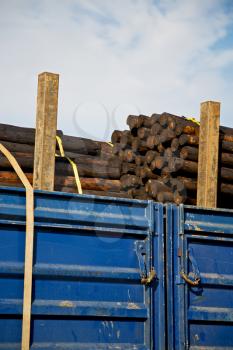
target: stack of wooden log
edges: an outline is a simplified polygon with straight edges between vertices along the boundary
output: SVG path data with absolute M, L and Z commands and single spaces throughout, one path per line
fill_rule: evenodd
M 121 192 L 120 173 L 120 163 L 118 158 L 112 156 L 112 146 L 107 143 L 95 141 L 88 139 L 63 135 L 62 131 L 58 131 L 57 134 L 60 137 L 66 156 L 72 159 L 77 165 L 82 188 L 84 194 L 91 194 L 107 196 L 124 197 L 128 197 L 127 192 Z M 35 129 L 18 127 L 4 124 L 0 124 L 0 143 L 4 145 L 15 157 L 31 183 L 33 179 L 34 151 L 35 135 Z M 55 182 L 55 190 L 69 192 L 77 193 L 77 187 L 72 166 L 69 161 L 65 158 L 57 156 L 56 159 Z M 23 187 L 7 159 L 0 153 L 0 186 Z M 57 153 L 59 156 L 59 147 L 57 147 Z
M 127 119 L 129 130 L 121 131 L 115 130 L 112 135 L 112 146 L 108 143 L 82 138 L 64 135 L 61 130 L 56 133 L 61 139 L 66 156 L 73 160 L 77 166 L 83 193 L 106 196 L 141 199 L 150 199 L 165 203 L 169 202 L 178 204 L 182 203 L 196 205 L 197 187 L 199 128 L 199 124 L 191 120 L 166 113 L 154 114 L 150 117 L 142 115 L 136 116 L 130 115 Z M 31 183 L 33 182 L 34 149 L 35 137 L 35 129 L 0 124 L 0 141 L 15 157 Z M 218 207 L 233 208 L 233 129 L 220 126 L 219 194 Z M 60 152 L 57 144 L 57 150 L 55 174 L 55 190 L 74 193 L 78 193 L 73 167 L 66 158 L 59 156 Z M 0 153 L 0 186 L 23 187 L 6 158 Z
M 198 122 L 166 113 L 159 114 L 154 114 L 150 117 L 142 115 L 136 116 L 129 115 L 127 122 L 130 130 L 120 131 L 114 131 L 112 135 L 113 151 L 114 155 L 118 157 L 121 163 L 121 179 L 122 189 L 134 198 L 141 199 L 152 199 L 163 203 L 168 202 L 179 204 L 183 203 L 195 205 L 197 192 L 198 155 L 199 135 L 199 127 Z M 233 204 L 231 204 L 233 192 L 233 129 L 225 127 L 220 127 L 220 151 L 219 174 L 219 206 L 231 208 Z

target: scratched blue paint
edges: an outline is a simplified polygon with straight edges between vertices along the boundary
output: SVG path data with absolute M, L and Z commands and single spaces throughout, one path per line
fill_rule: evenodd
M 163 221 L 163 206 L 146 201 L 95 197 L 37 191 L 35 195 L 35 244 L 33 272 L 32 324 L 31 333 L 31 349 L 64 349 L 133 350 L 165 349 L 164 254 Z M 0 188 L 0 349 L 20 349 L 22 318 L 23 281 L 25 238 L 25 192 L 20 189 Z M 145 266 L 148 271 L 154 266 L 158 278 L 149 286 L 141 285 L 141 273 L 136 248 L 137 241 L 145 245 Z
M 233 349 L 233 211 L 219 210 L 208 210 L 192 207 L 178 207 L 168 204 L 166 229 L 167 245 L 166 249 L 167 259 L 167 328 L 168 350 L 178 350 L 189 349 L 193 350 L 220 349 Z M 179 274 L 183 270 L 192 280 L 195 270 L 197 268 L 201 283 L 199 287 L 191 287 L 186 284 Z

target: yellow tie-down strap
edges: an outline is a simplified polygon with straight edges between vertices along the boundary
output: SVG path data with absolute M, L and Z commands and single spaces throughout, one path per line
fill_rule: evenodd
M 190 118 L 185 117 L 186 120 L 191 121 L 199 126 L 200 126 L 200 122 L 194 118 L 190 117 Z
M 77 164 L 76 166 L 75 162 L 65 155 L 64 149 L 63 147 L 61 138 L 58 136 L 56 136 L 56 139 L 59 147 L 60 155 L 58 155 L 56 154 L 57 157 L 60 156 L 67 159 L 71 165 L 73 169 L 75 179 L 78 191 L 79 194 L 83 194 L 81 183 L 78 171 Z

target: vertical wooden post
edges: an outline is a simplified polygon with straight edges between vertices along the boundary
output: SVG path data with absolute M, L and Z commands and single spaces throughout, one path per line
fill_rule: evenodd
M 201 104 L 201 114 L 200 125 L 199 146 L 198 173 L 197 205 L 202 207 L 211 208 L 216 208 L 217 204 L 218 173 L 219 145 L 219 138 L 220 116 L 220 103 L 216 102 L 209 101 Z
M 38 87 L 37 104 L 36 127 L 35 145 L 34 162 L 33 187 L 37 189 L 53 191 L 54 187 L 55 158 L 56 142 L 57 121 L 58 99 L 59 77 L 60 75 L 46 72 L 38 75 Z

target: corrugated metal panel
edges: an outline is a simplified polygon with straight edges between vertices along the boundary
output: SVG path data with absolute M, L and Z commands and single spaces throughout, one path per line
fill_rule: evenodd
M 207 210 L 190 207 L 183 207 L 167 206 L 167 295 L 168 309 L 167 313 L 168 325 L 168 350 L 189 349 L 195 350 L 207 349 L 233 349 L 233 212 L 222 210 Z M 197 287 L 190 287 L 179 274 L 183 271 L 192 280 L 199 277 L 201 281 Z
M 38 192 L 35 197 L 35 246 L 33 278 L 32 329 L 31 340 L 33 349 L 110 349 L 114 350 L 133 349 L 137 350 L 154 349 L 165 350 L 165 339 L 163 253 L 163 207 L 147 201 L 132 201 L 124 199 L 103 198 L 56 193 Z M 23 190 L 0 188 L 0 205 L 0 349 L 19 349 L 21 339 L 23 280 L 25 233 L 25 194 Z M 149 287 L 141 284 L 140 258 L 137 248 L 141 243 L 144 249 L 142 256 L 144 269 L 149 270 L 154 265 L 158 279 Z

